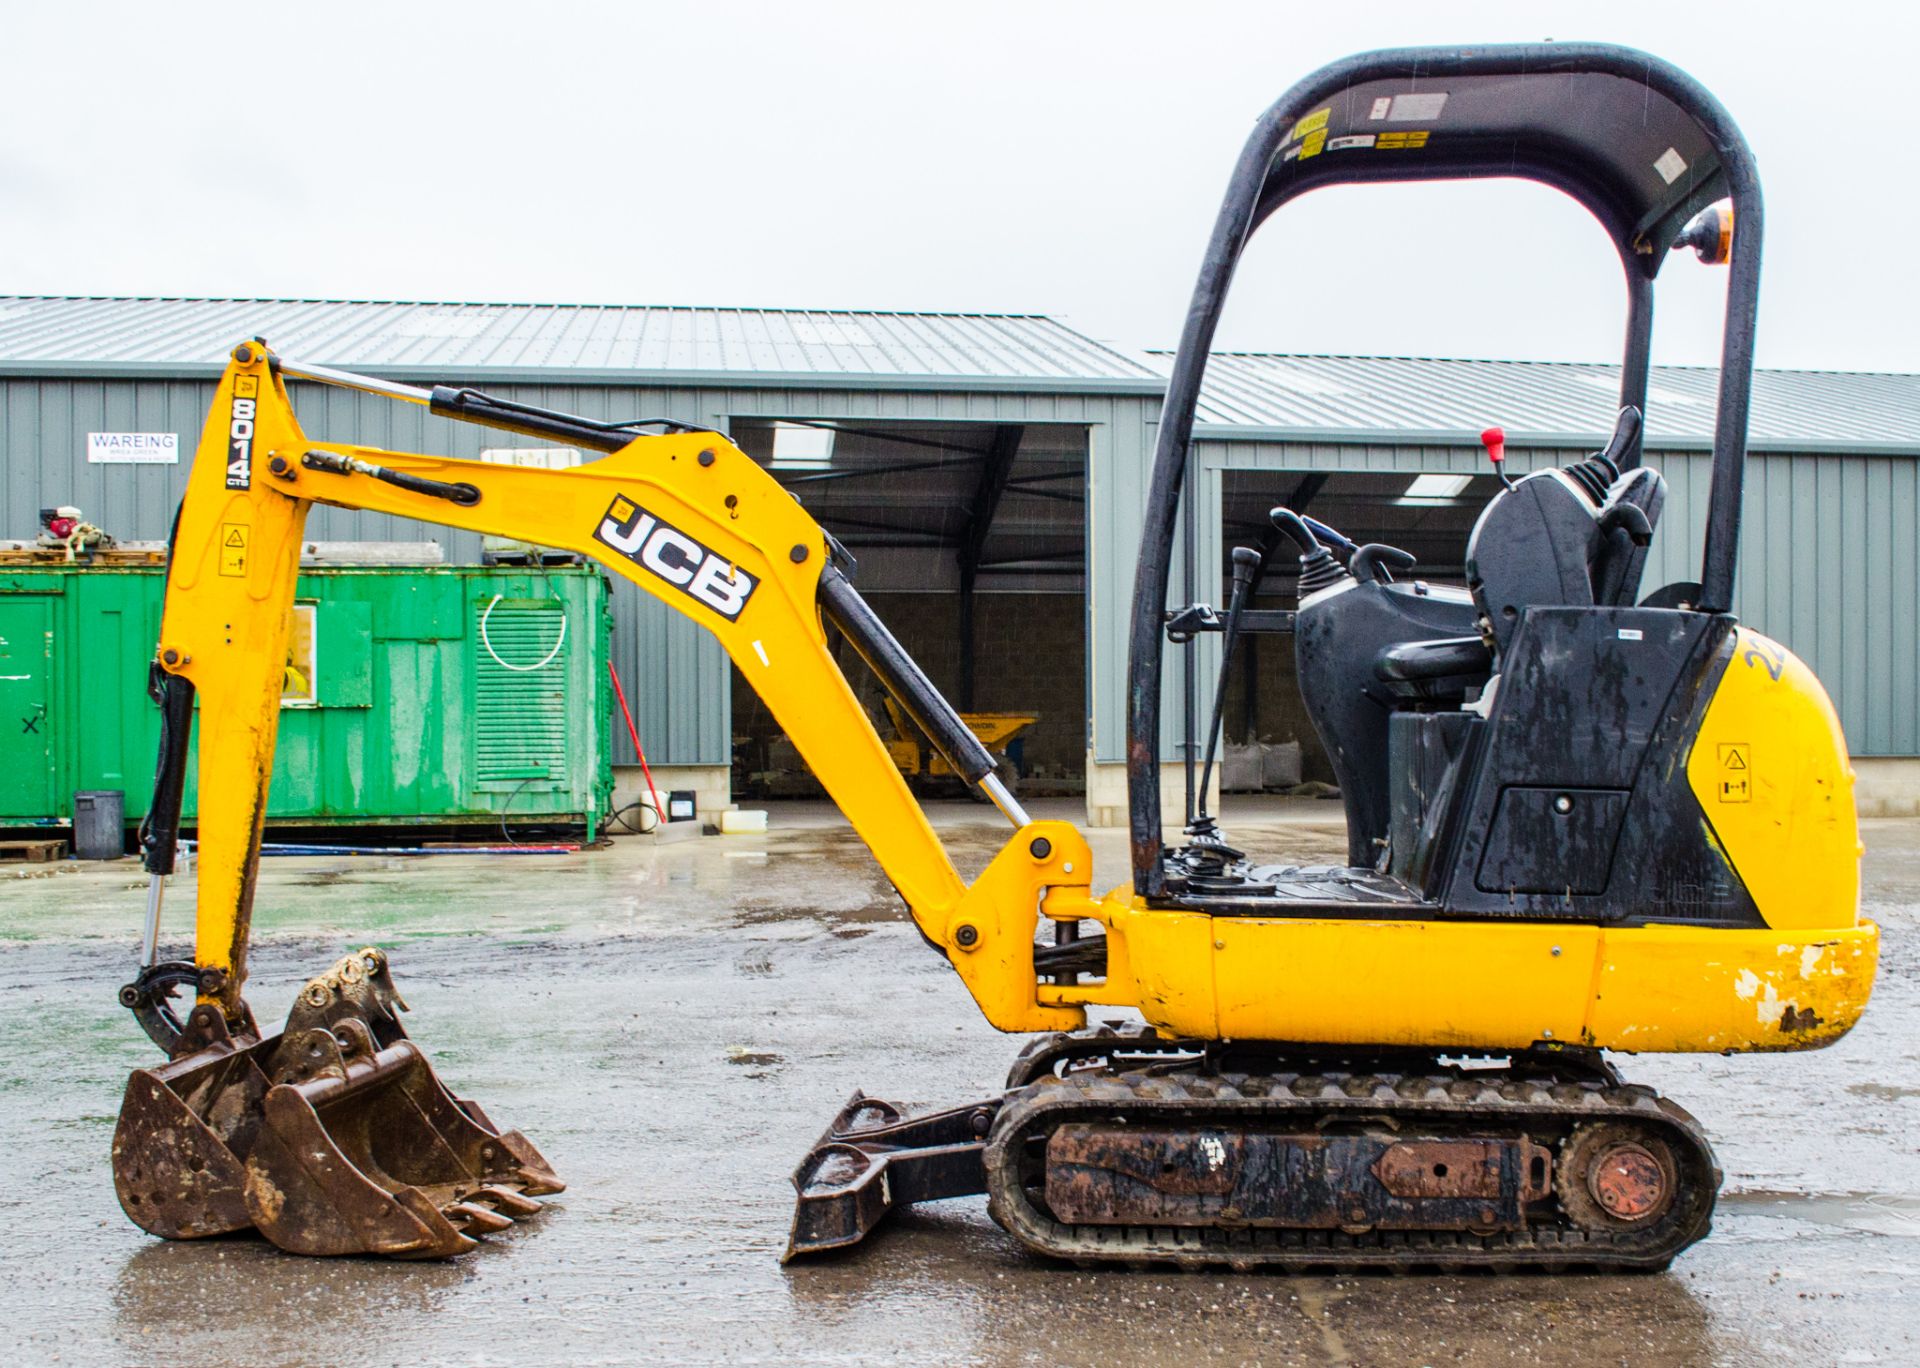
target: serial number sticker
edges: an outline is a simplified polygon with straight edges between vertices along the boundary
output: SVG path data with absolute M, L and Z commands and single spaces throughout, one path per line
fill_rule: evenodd
M 1449 95 L 1445 92 L 1418 92 L 1398 95 L 1393 98 L 1387 118 L 1388 122 L 1428 122 L 1439 118 Z
M 1375 143 L 1375 136 L 1371 134 L 1360 134 L 1330 138 L 1326 144 L 1326 150 L 1333 151 L 1373 147 Z
M 1618 639 L 1626 641 L 1641 641 L 1644 637 L 1643 629 L 1625 628 L 1619 628 L 1617 634 Z
M 257 377 L 237 377 L 230 413 L 226 486 L 230 490 L 246 490 L 250 488 L 251 456 L 256 433 L 257 399 L 241 393 L 240 384 L 244 381 L 253 384 L 257 391 Z

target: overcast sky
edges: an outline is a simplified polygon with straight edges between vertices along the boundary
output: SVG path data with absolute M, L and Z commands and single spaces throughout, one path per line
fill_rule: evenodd
M 1172 346 L 1225 177 L 1257 113 L 1318 64 L 1368 47 L 1554 38 L 1622 41 L 1675 61 L 1719 94 L 1759 154 L 1769 210 L 1759 358 L 1770 366 L 1920 371 L 1916 84 L 1920 23 L 1909 3 L 1438 4 L 974 3 L 651 4 L 103 5 L 68 2 L 7 5 L 0 45 L 0 292 L 298 296 L 1043 312 L 1127 348 Z M 1502 185 L 1337 189 L 1296 202 L 1267 226 L 1244 267 L 1221 343 L 1239 349 L 1591 360 L 1616 358 L 1623 306 L 1615 255 L 1586 213 L 1551 190 Z M 1676 256 L 1663 276 L 1656 360 L 1713 363 L 1724 275 Z

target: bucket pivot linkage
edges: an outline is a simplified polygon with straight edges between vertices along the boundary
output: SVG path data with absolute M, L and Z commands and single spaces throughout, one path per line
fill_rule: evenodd
M 192 1009 L 168 1064 L 131 1074 L 112 1148 L 115 1184 L 124 1211 L 137 1225 L 158 1236 L 183 1240 L 256 1228 L 285 1251 L 314 1255 L 373 1254 L 414 1258 L 449 1257 L 542 1207 L 536 1197 L 565 1189 L 539 1152 L 516 1131 L 500 1132 L 478 1105 L 450 1094 L 397 1017 L 405 1007 L 393 985 L 384 952 L 368 947 L 344 958 L 301 989 L 282 1033 L 260 1037 L 249 1016 L 232 1029 L 217 1005 L 204 1002 Z

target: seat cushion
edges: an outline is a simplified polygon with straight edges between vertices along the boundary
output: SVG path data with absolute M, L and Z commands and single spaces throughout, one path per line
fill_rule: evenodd
M 1479 635 L 1400 643 L 1381 652 L 1375 659 L 1374 672 L 1381 684 L 1394 696 L 1434 701 L 1462 700 L 1468 689 L 1486 684 L 1492 668 L 1492 652 Z

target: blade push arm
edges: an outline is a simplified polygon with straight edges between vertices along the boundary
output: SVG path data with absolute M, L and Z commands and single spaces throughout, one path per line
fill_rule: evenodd
M 991 770 L 989 757 L 828 559 L 828 538 L 797 501 L 753 460 L 715 432 L 633 433 L 587 424 L 562 434 L 537 410 L 475 403 L 471 391 L 425 391 L 309 368 L 281 367 L 261 343 L 237 347 L 216 393 L 176 529 L 157 662 L 164 690 L 189 683 L 200 697 L 200 872 L 195 959 L 203 971 L 203 996 L 237 1015 L 299 556 L 307 511 L 314 502 L 368 510 L 579 552 L 711 630 L 887 872 L 923 933 L 952 958 L 991 1021 L 1005 1029 L 1050 1029 L 1078 1024 L 1080 1008 L 1038 1004 L 1029 949 L 1047 862 L 1038 859 L 1009 929 L 1025 923 L 1024 969 L 1011 947 L 981 943 L 1004 919 L 984 917 L 926 820 L 829 649 L 821 615 L 828 614 L 969 778 Z M 488 464 L 307 439 L 284 389 L 287 373 L 384 392 L 454 416 L 611 450 L 603 458 L 566 470 Z M 1003 790 L 994 795 L 1026 836 L 1059 823 L 1031 824 Z M 171 862 L 153 853 L 151 841 L 149 869 L 163 876 Z M 172 819 L 162 810 L 153 823 L 163 839 Z

